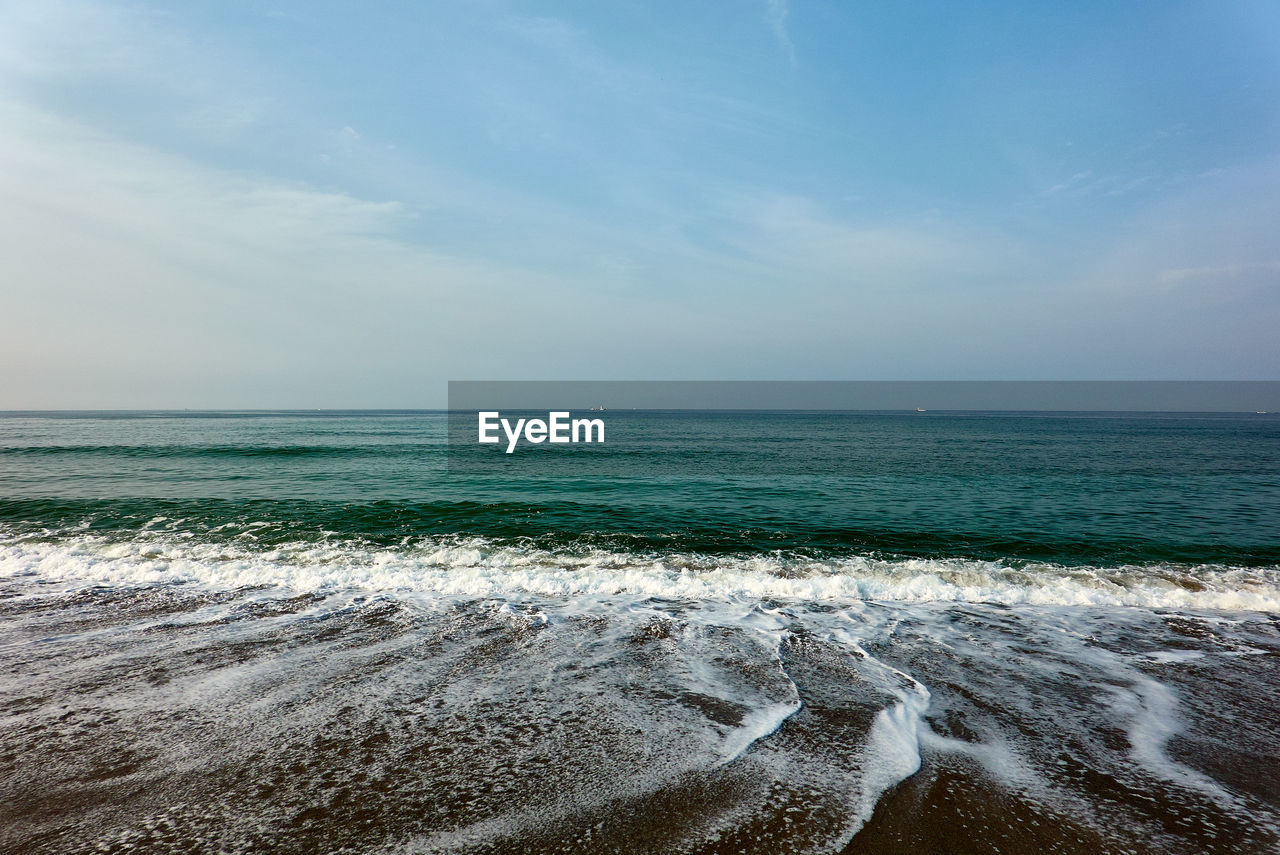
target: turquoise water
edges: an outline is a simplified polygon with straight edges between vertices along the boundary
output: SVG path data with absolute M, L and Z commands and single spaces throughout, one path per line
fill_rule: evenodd
M 6 413 L 0 427 L 0 852 L 699 853 L 1267 853 L 1280 846 L 1280 418 L 1264 415 L 901 413 L 608 413 L 605 446 L 503 454 L 449 445 L 445 413 Z
M 1280 561 L 1280 418 L 1250 415 L 609 413 L 610 442 L 570 468 L 542 450 L 522 448 L 483 476 L 448 471 L 445 416 L 437 413 L 200 414 L 123 414 L 11 415 L 0 418 L 0 524 L 10 533 L 92 532 L 121 537 L 158 527 L 198 537 L 227 540 L 252 525 L 258 543 L 346 538 L 385 546 L 424 536 L 459 535 L 528 542 L 543 548 L 600 548 L 730 554 L 782 551 L 824 556 L 863 554 L 1045 561 L 1066 564 L 1182 562 L 1261 566 Z

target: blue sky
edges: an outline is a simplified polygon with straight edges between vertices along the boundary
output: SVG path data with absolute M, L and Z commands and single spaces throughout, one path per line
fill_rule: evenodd
M 449 379 L 1277 379 L 1280 365 L 1280 3 L 991 3 L 740 2 L 710 3 L 2 3 L 0 75 L 0 407 L 440 406 Z

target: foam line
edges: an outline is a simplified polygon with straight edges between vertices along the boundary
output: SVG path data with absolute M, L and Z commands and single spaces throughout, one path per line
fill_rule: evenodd
M 1280 567 L 1168 566 L 1068 567 L 1050 564 L 1010 566 L 991 561 L 851 556 L 823 561 L 767 555 L 732 557 L 691 554 L 653 555 L 598 551 L 571 553 L 491 544 L 478 539 L 443 540 L 390 549 L 343 543 L 302 543 L 261 550 L 247 545 L 143 537 L 117 543 L 79 535 L 54 542 L 0 542 L 0 578 L 22 578 L 72 588 L 99 585 L 124 586 L 194 583 L 221 590 L 268 586 L 301 591 L 408 591 L 473 597 L 540 596 L 555 598 L 621 595 L 703 601 L 967 602 L 1015 605 L 1123 606 L 1230 611 L 1280 611 Z

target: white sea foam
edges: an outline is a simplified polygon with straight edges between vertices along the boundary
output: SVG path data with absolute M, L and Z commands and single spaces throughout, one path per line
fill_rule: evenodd
M 730 785 L 739 801 L 723 813 L 700 814 L 689 840 L 705 840 L 782 815 L 805 842 L 795 851 L 840 851 L 863 828 L 882 799 L 924 767 L 982 768 L 994 785 L 1103 834 L 1120 827 L 1134 840 L 1161 832 L 1141 814 L 1079 788 L 1080 770 L 1088 769 L 1138 794 L 1157 793 L 1191 816 L 1249 824 L 1248 844 L 1273 839 L 1273 812 L 1230 781 L 1218 782 L 1175 737 L 1214 729 L 1195 676 L 1267 643 L 1249 629 L 1258 616 L 1226 611 L 1175 620 L 1141 609 L 952 607 L 952 602 L 1128 604 L 1216 608 L 1245 592 L 1251 607 L 1280 600 L 1275 568 L 1010 566 L 978 561 L 852 558 L 823 562 L 767 554 L 748 558 L 559 552 L 452 538 L 378 550 L 349 543 L 248 547 L 157 535 L 117 543 L 88 537 L 0 542 L 0 575 L 13 613 L 8 655 L 33 657 L 42 679 L 16 670 L 0 679 L 0 694 L 35 696 L 38 704 L 7 713 L 6 728 L 25 727 L 30 745 L 43 745 L 66 713 L 66 688 L 39 699 L 46 686 L 84 687 L 78 721 L 183 722 L 204 715 L 227 730 L 197 733 L 199 750 L 163 729 L 145 743 L 165 769 L 195 776 L 213 750 L 283 769 L 301 733 L 352 739 L 384 730 L 401 734 L 383 752 L 415 732 L 456 740 L 497 733 L 537 737 L 500 739 L 447 761 L 417 754 L 433 792 L 459 793 L 461 826 L 421 832 L 403 850 L 459 851 L 501 841 L 515 847 L 545 827 L 581 825 L 581 833 L 683 785 L 692 773 Z M 86 598 L 70 610 L 20 607 L 35 592 L 73 591 L 99 585 L 134 589 L 147 608 L 131 611 L 133 598 Z M 477 780 L 502 800 L 493 814 L 469 813 L 468 786 Z M 331 770 L 325 761 L 300 774 L 297 791 L 313 791 Z M 185 596 L 210 591 L 240 590 L 237 596 Z M 408 713 L 423 727 L 398 730 Z M 593 759 L 562 766 L 560 756 Z M 515 791 L 548 796 L 507 799 Z M 1204 633 L 1184 634 L 1193 619 Z
M 922 731 L 928 730 L 923 718 L 931 699 L 930 690 L 912 676 L 870 655 L 847 629 L 839 628 L 831 633 L 835 640 L 851 649 L 869 666 L 861 672 L 883 691 L 898 698 L 897 702 L 881 710 L 876 714 L 864 748 L 864 767 L 857 804 L 858 829 L 869 821 L 878 802 L 885 792 L 919 771 L 922 763 L 920 749 Z
M 977 602 L 1013 605 L 1131 606 L 1232 611 L 1280 611 L 1280 567 L 1171 566 L 1070 567 L 1046 563 L 1015 566 L 971 559 L 885 558 L 854 556 L 822 561 L 772 555 L 731 557 L 684 554 L 647 555 L 613 551 L 563 552 L 490 543 L 480 539 L 447 539 L 385 549 L 342 543 L 298 543 L 269 548 L 149 537 L 115 542 L 83 536 L 52 541 L 0 541 L 0 576 L 70 586 L 194 583 L 220 589 L 269 586 L 302 591 L 330 590 L 407 591 L 472 597 L 529 595 L 553 598 L 619 595 L 729 601 L 812 601 Z
M 1129 716 L 1130 722 L 1127 734 L 1131 747 L 1131 756 L 1147 771 L 1172 784 L 1199 791 L 1227 809 L 1239 807 L 1238 800 L 1209 776 L 1172 759 L 1165 749 L 1168 742 L 1181 728 L 1177 712 L 1178 706 L 1177 699 L 1169 687 L 1148 677 L 1136 677 L 1128 689 L 1115 689 L 1115 705 L 1118 711 Z
M 751 628 L 767 639 L 772 649 L 770 654 L 787 689 L 787 697 L 782 701 L 760 705 L 746 714 L 738 726 L 727 735 L 721 747 L 721 763 L 726 764 L 740 757 L 755 743 L 771 735 L 780 729 L 787 720 L 802 708 L 799 689 L 787 673 L 782 661 L 781 646 L 786 635 L 784 627 L 785 616 L 777 611 L 756 607 L 738 619 L 738 625 Z
M 748 712 L 739 726 L 730 732 L 721 746 L 721 764 L 730 762 L 742 755 L 754 743 L 776 732 L 786 720 L 796 713 L 801 707 L 798 697 L 794 700 L 777 703 Z

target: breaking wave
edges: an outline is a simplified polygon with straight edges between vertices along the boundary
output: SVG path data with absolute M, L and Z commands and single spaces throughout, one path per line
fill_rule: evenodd
M 126 586 L 189 583 L 220 589 L 279 587 L 302 591 L 401 591 L 463 596 L 535 595 L 556 598 L 623 595 L 694 600 L 965 602 L 1013 605 L 1110 606 L 1280 612 L 1280 566 L 1246 567 L 1215 564 L 1136 564 L 1107 567 L 971 559 L 852 555 L 819 559 L 783 552 L 728 556 L 688 552 L 648 553 L 599 549 L 555 550 L 476 537 L 425 538 L 391 548 L 353 542 L 294 542 L 261 547 L 248 542 L 212 542 L 143 534 L 123 541 L 93 535 L 0 539 L 0 577 L 67 586 Z

